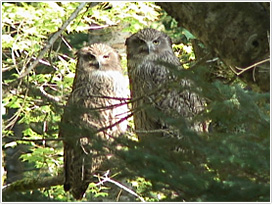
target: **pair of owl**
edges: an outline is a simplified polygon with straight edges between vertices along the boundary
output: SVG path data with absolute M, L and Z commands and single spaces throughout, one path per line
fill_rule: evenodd
M 104 44 L 99 43 L 80 49 L 77 54 L 78 59 L 72 93 L 68 100 L 67 106 L 64 112 L 60 128 L 60 137 L 64 138 L 64 166 L 65 178 L 64 187 L 65 191 L 70 190 L 75 199 L 81 199 L 91 181 L 90 177 L 105 158 L 109 150 L 105 147 L 112 141 L 114 137 L 126 131 L 127 123 L 127 116 L 130 116 L 127 105 L 129 93 L 127 79 L 123 76 L 118 53 L 110 47 Z M 179 59 L 174 54 L 172 50 L 172 43 L 170 37 L 163 33 L 154 29 L 147 28 L 139 31 L 131 36 L 126 40 L 128 68 L 132 106 L 131 113 L 133 113 L 134 121 L 136 130 L 150 131 L 165 128 L 166 124 L 162 120 L 152 116 L 146 107 L 150 106 L 159 112 L 164 112 L 173 116 L 181 116 L 190 123 L 190 119 L 204 109 L 204 100 L 199 97 L 196 93 L 190 91 L 191 82 L 184 79 L 180 81 L 180 85 L 187 89 L 167 89 L 166 85 L 176 80 L 175 75 L 171 72 L 171 68 L 182 69 Z M 198 131 L 202 130 L 201 124 L 195 124 L 191 127 Z M 97 151 L 94 147 L 99 146 L 103 147 L 102 151 Z M 138 136 L 144 138 L 139 131 Z M 156 137 L 161 134 L 157 133 Z

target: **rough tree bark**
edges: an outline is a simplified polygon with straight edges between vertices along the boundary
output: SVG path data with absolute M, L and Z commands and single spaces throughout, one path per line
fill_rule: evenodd
M 270 20 L 269 3 L 258 2 L 242 3 L 238 3 L 234 2 L 228 3 L 217 2 L 211 3 L 188 2 L 184 3 L 180 2 L 176 3 L 158 2 L 157 4 L 161 6 L 166 12 L 177 20 L 180 25 L 188 30 L 200 40 L 212 51 L 227 65 L 233 67 L 245 68 L 269 57 L 269 40 Z M 260 87 L 262 91 L 269 91 L 270 79 L 270 64 L 267 62 L 266 64 L 261 66 L 256 69 L 249 69 L 241 75 L 248 84 L 256 84 Z

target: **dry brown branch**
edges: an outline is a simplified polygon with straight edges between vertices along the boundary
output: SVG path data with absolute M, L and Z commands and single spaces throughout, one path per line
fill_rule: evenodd
M 245 68 L 241 68 L 237 67 L 234 68 L 230 66 L 231 70 L 238 76 L 247 71 L 251 69 L 256 67 L 257 66 L 269 61 L 270 61 L 270 58 L 267 58 L 267 59 L 260 61 L 256 63 Z M 239 71 L 236 71 L 237 70 Z

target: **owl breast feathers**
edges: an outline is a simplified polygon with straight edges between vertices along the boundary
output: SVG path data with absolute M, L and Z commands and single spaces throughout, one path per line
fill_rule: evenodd
M 60 128 L 60 137 L 64 138 L 64 160 L 65 180 L 64 187 L 65 191 L 70 191 L 77 200 L 82 198 L 90 182 L 94 171 L 97 170 L 109 152 L 105 147 L 118 135 L 126 131 L 127 124 L 126 117 L 128 109 L 126 102 L 129 93 L 128 88 L 128 81 L 123 75 L 118 54 L 110 47 L 104 44 L 95 44 L 82 48 L 77 52 L 78 59 L 72 91 L 68 100 L 67 105 L 64 111 Z M 95 147 L 102 143 L 102 150 Z
M 138 99 L 133 102 L 132 108 L 135 112 L 134 117 L 135 128 L 140 131 L 162 129 L 162 128 L 169 127 L 163 118 L 157 117 L 154 112 L 158 111 L 176 118 L 179 117 L 184 117 L 185 120 L 190 128 L 197 131 L 203 131 L 202 123 L 191 123 L 191 119 L 197 114 L 204 110 L 205 101 L 196 94 L 195 92 L 191 91 L 194 84 L 191 80 L 178 78 L 175 74 L 177 72 L 186 72 L 181 65 L 179 60 L 174 54 L 170 37 L 163 33 L 154 29 L 147 28 L 139 31 L 140 32 L 134 34 L 126 40 L 128 69 L 132 99 Z M 148 111 L 148 107 L 153 109 L 153 114 Z M 144 137 L 140 134 L 138 134 L 139 138 Z

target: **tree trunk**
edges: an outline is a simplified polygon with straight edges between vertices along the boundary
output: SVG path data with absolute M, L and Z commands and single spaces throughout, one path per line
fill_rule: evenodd
M 234 3 L 236 2 L 226 3 L 219 2 L 211 3 L 201 3 L 189 2 L 184 3 L 180 2 L 176 3 L 158 2 L 157 4 L 161 6 L 164 10 L 178 21 L 180 25 L 184 27 L 188 30 L 200 40 L 212 51 L 227 65 L 235 69 L 237 67 L 244 68 L 254 64 L 269 57 L 269 41 L 270 19 L 269 4 L 252 2 L 248 3 Z M 269 87 L 270 64 L 267 62 L 256 69 L 249 69 L 240 76 L 250 84 L 255 83 L 260 87 L 262 91 L 268 91 L 270 86 Z

